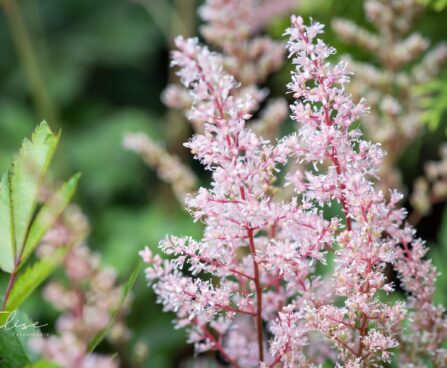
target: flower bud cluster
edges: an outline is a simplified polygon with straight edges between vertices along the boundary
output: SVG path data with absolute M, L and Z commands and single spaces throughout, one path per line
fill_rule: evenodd
M 100 257 L 91 251 L 84 242 L 88 232 L 88 223 L 85 217 L 77 207 L 70 207 L 62 218 L 47 234 L 38 250 L 38 255 L 43 258 L 51 257 L 56 249 L 62 245 L 72 245 L 72 249 L 64 260 L 64 267 L 67 283 L 53 281 L 46 286 L 43 293 L 44 298 L 62 313 L 56 322 L 56 334 L 45 337 L 36 337 L 31 340 L 31 348 L 46 359 L 68 368 L 86 368 L 95 366 L 107 368 L 113 368 L 118 367 L 118 360 L 110 356 L 88 352 L 88 346 L 91 339 L 109 323 L 112 311 L 118 306 L 121 296 L 121 288 L 117 286 L 115 274 L 113 269 L 101 265 Z M 108 336 L 111 341 L 123 343 L 128 337 L 128 330 L 123 321 L 119 317 Z

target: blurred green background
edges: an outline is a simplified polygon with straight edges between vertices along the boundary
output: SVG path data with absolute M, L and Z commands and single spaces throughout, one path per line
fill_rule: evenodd
M 94 0 L 0 0 L 0 172 L 4 172 L 23 138 L 29 135 L 40 120 L 47 119 L 54 130 L 62 129 L 62 140 L 57 154 L 54 178 L 65 178 L 78 170 L 84 174 L 75 200 L 88 215 L 92 229 L 89 245 L 102 255 L 103 262 L 116 268 L 120 279 L 125 280 L 138 262 L 137 252 L 147 245 L 154 249 L 165 234 L 200 235 L 200 225 L 194 223 L 176 201 L 169 187 L 161 182 L 137 155 L 122 148 L 122 134 L 129 131 L 144 131 L 191 163 L 191 159 L 180 143 L 191 133 L 187 124 L 168 115 L 160 100 L 160 94 L 172 76 L 168 66 L 170 41 L 178 30 L 196 35 L 199 21 L 194 11 L 201 2 L 192 0 Z M 149 356 L 143 367 L 176 367 L 184 357 L 192 354 L 192 348 L 185 345 L 183 333 L 172 329 L 171 316 L 163 313 L 141 277 L 135 289 L 135 295 L 128 321 L 133 332 L 132 345 L 139 339 L 149 345 Z M 437 158 L 437 146 L 445 140 L 446 116 L 441 113 L 441 120 L 436 130 L 428 130 L 403 157 L 400 164 L 404 172 L 405 182 L 409 188 L 416 176 L 422 174 L 424 160 Z M 370 28 L 365 22 L 362 1 L 342 0 L 297 0 L 301 14 L 327 24 L 336 16 L 342 16 Z M 446 270 L 447 248 L 447 217 L 444 213 L 444 204 L 439 204 L 419 226 L 420 235 L 432 243 L 432 253 L 441 271 Z M 418 21 L 415 28 L 434 42 L 445 39 L 445 24 L 447 12 L 429 8 Z M 36 296 L 28 307 L 33 318 L 51 323 L 57 314 Z M 369 55 L 338 40 L 328 25 L 325 39 L 338 49 L 338 54 L 350 53 L 363 60 L 368 60 Z M 273 95 L 284 94 L 289 75 L 287 67 L 267 82 Z M 289 22 L 286 18 L 274 21 L 267 31 L 278 39 Z M 177 7 L 183 21 L 182 27 L 169 20 L 171 7 Z M 447 276 L 441 276 L 438 301 L 446 301 Z M 194 169 L 204 181 L 208 180 L 195 163 Z M 447 74 L 445 70 L 440 77 L 446 82 Z M 110 347 L 104 344 L 100 348 L 106 352 Z

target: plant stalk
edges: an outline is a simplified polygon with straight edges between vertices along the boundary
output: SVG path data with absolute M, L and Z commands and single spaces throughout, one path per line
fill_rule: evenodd
M 20 62 L 29 84 L 30 91 L 36 109 L 41 119 L 45 119 L 54 128 L 58 128 L 58 121 L 56 109 L 49 93 L 42 75 L 42 69 L 39 65 L 38 59 L 23 15 L 17 0 L 0 0 L 0 4 L 3 8 L 7 18 L 14 45 L 17 51 Z

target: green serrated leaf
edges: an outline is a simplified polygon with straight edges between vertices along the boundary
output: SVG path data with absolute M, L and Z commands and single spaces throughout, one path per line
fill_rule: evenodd
M 6 272 L 10 273 L 14 270 L 15 252 L 15 247 L 13 225 L 12 227 L 11 216 L 9 181 L 8 174 L 4 174 L 1 180 L 0 187 L 0 259 L 0 268 Z
M 30 141 L 26 139 L 23 143 L 18 156 L 13 162 L 11 170 L 10 181 L 10 192 L 16 249 L 17 258 L 22 252 L 27 232 L 36 206 L 39 187 L 42 179 L 46 173 L 58 143 L 59 136 L 52 133 L 47 123 L 43 121 L 34 132 Z
M 110 320 L 106 327 L 99 331 L 91 340 L 88 347 L 88 350 L 90 353 L 94 351 L 101 341 L 106 337 L 114 323 L 119 313 L 122 309 L 125 302 L 137 279 L 140 272 L 143 266 L 141 261 L 132 273 L 127 281 L 122 288 L 122 292 L 120 300 L 117 306 L 113 310 L 110 316 Z
M 63 184 L 41 209 L 32 224 L 24 246 L 20 264 L 18 268 L 22 266 L 37 246 L 42 238 L 48 230 L 54 223 L 69 203 L 76 190 L 80 178 L 80 174 L 76 174 L 69 180 Z
M 26 238 L 37 203 L 38 191 L 42 180 L 46 173 L 58 143 L 59 136 L 52 133 L 47 123 L 43 121 L 36 129 L 32 136 L 31 140 L 25 139 L 17 156 L 11 165 L 9 172 L 3 176 L 0 189 L 0 248 L 2 256 L 0 262 L 0 268 L 9 273 L 13 271 L 15 264 L 22 254 Z
M 0 324 L 4 323 L 8 318 L 8 314 L 18 309 L 25 300 L 29 297 L 31 293 L 47 279 L 50 274 L 54 272 L 58 265 L 61 263 L 71 247 L 67 245 L 58 249 L 52 256 L 38 261 L 24 271 L 18 278 L 14 285 L 4 308 L 5 313 L 0 314 Z

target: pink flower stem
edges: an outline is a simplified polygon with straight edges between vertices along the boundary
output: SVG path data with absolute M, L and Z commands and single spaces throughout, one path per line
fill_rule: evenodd
M 357 356 L 357 353 L 343 341 L 340 338 L 336 337 L 335 336 L 335 340 L 339 343 L 352 354 L 355 356 Z
M 254 281 L 256 293 L 257 310 L 256 313 L 256 323 L 257 329 L 258 343 L 259 359 L 261 363 L 264 359 L 263 340 L 262 311 L 262 289 L 260 281 L 259 272 L 259 266 L 256 260 L 256 251 L 254 241 L 254 237 L 253 228 L 248 228 L 247 233 L 249 241 L 249 246 L 252 256 L 253 261 L 254 277 Z M 245 195 L 245 191 L 243 187 L 240 188 L 240 193 L 242 200 L 246 199 Z
M 360 330 L 359 345 L 357 354 L 357 357 L 361 357 L 362 355 L 363 345 L 362 340 L 366 333 L 368 325 L 368 318 L 366 314 L 364 313 L 363 312 L 362 319 Z
M 346 222 L 346 226 L 348 231 L 351 231 L 352 228 L 351 219 L 349 215 L 349 210 L 348 210 L 346 198 L 344 192 L 345 188 L 345 184 L 344 183 L 340 183 L 340 187 L 341 191 L 340 201 L 344 214 Z M 331 160 L 335 166 L 338 177 L 342 176 L 341 175 L 341 166 L 338 160 L 337 155 L 336 149 L 332 146 L 332 152 L 330 155 Z
M 272 368 L 276 366 L 274 365 L 277 365 L 281 360 L 281 356 L 283 355 L 279 354 L 278 354 L 275 359 L 269 366 L 269 368 Z
M 254 282 L 255 286 L 257 303 L 256 320 L 258 339 L 259 358 L 261 362 L 264 360 L 263 345 L 262 309 L 262 288 L 260 283 L 259 268 L 256 258 L 256 251 L 254 243 L 254 239 L 253 228 L 248 228 L 247 231 L 249 242 L 249 247 L 253 258 L 254 278 Z M 214 103 L 217 109 L 221 121 L 225 121 L 225 116 L 223 104 L 212 85 L 207 79 L 201 67 L 196 62 L 196 67 L 201 79 L 205 82 L 209 91 L 214 98 Z M 244 188 L 240 188 L 241 199 L 244 201 L 246 200 Z M 229 135 L 227 135 L 226 140 L 229 147 L 232 147 L 232 141 Z M 217 119 L 216 121 L 217 126 L 221 124 Z M 195 60 L 194 59 L 191 55 L 191 60 Z
M 206 327 L 203 327 L 203 331 L 207 338 L 211 340 L 215 346 L 216 348 L 225 360 L 233 366 L 233 367 L 238 368 L 240 367 L 238 363 L 226 353 L 220 342 L 213 335 Z
M 257 327 L 258 339 L 259 358 L 261 362 L 264 360 L 263 347 L 263 337 L 262 314 L 262 290 L 260 282 L 259 271 L 259 267 L 255 259 L 256 255 L 256 249 L 255 251 L 253 231 L 254 230 L 250 229 L 248 231 L 250 251 L 251 251 L 253 259 L 254 275 L 254 279 L 256 294 L 257 303 L 256 322 Z
M 216 304 L 216 306 L 226 311 L 238 313 L 245 314 L 253 316 L 257 316 L 257 313 L 255 312 L 245 310 L 228 306 L 223 305 L 219 304 Z

